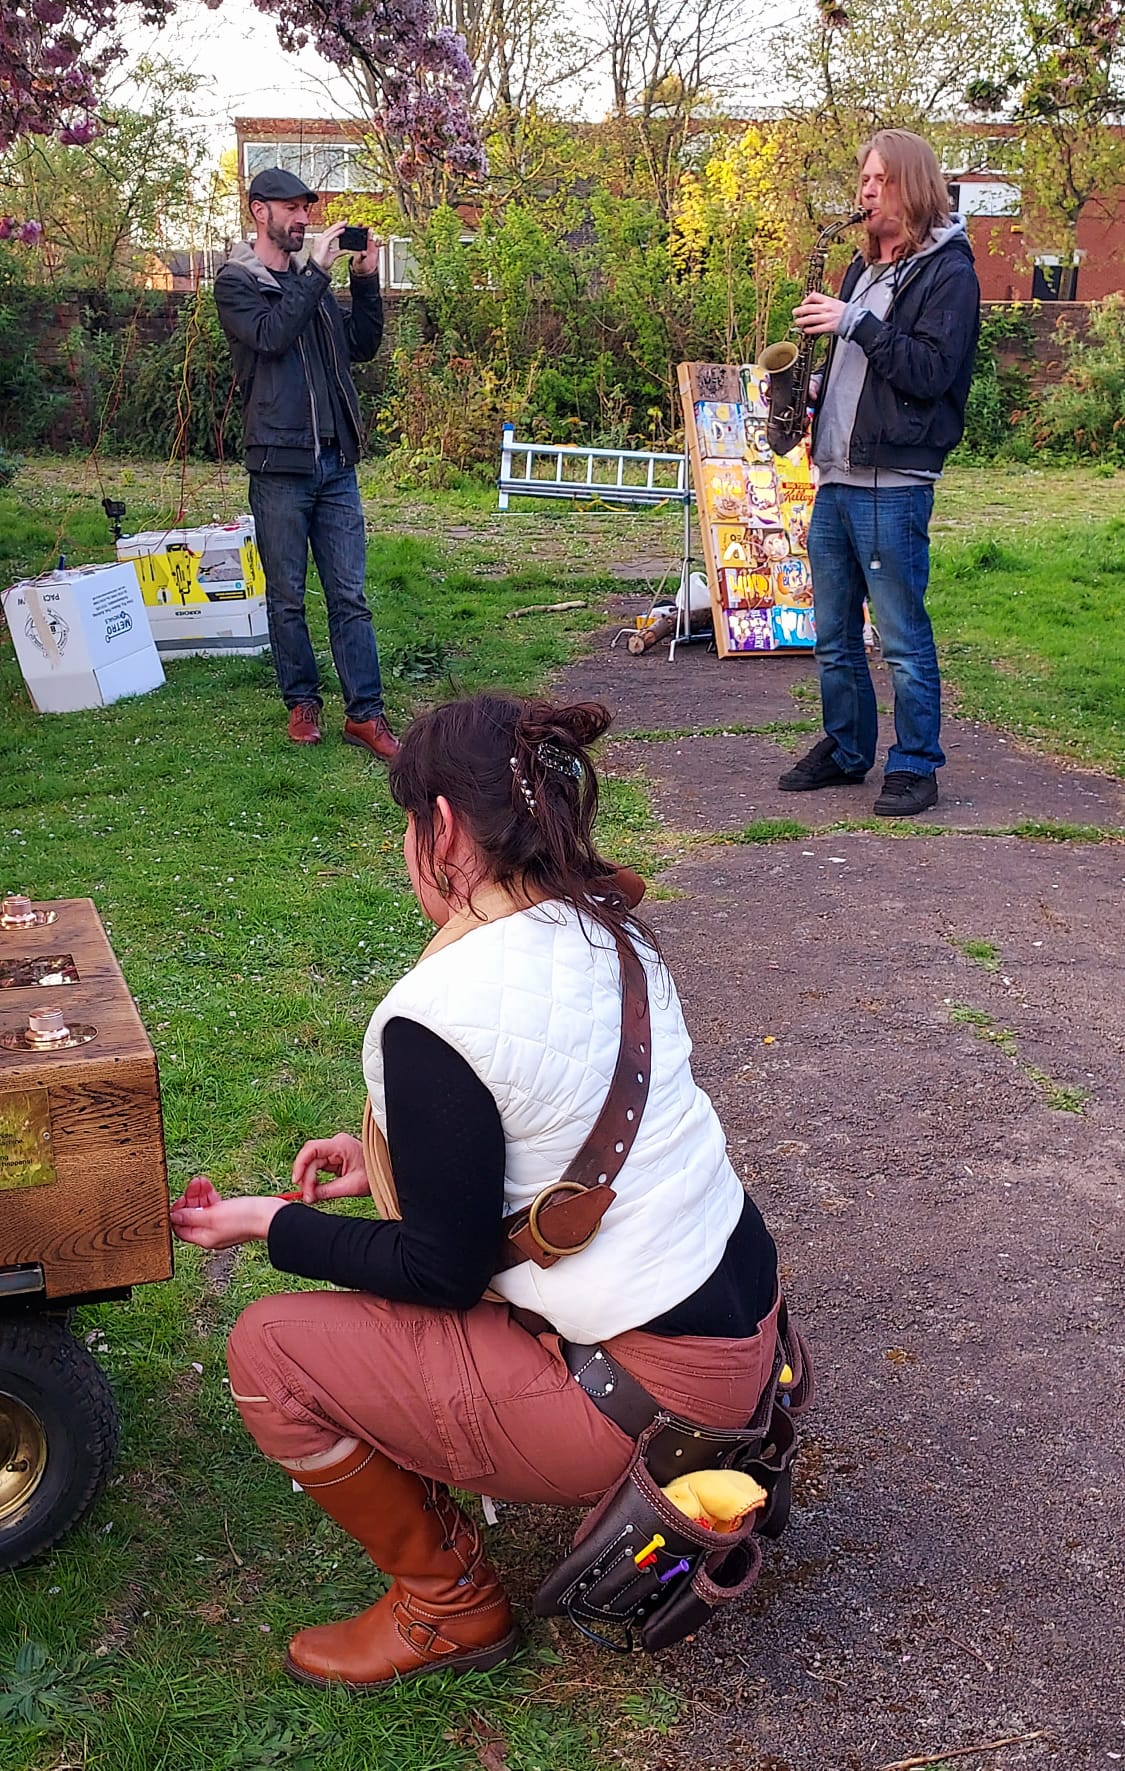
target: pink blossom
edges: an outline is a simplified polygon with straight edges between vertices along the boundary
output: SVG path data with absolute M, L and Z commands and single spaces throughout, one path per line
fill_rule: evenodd
M 10 216 L 0 216 L 0 241 L 12 240 L 25 245 L 36 245 L 43 235 L 42 224 L 36 220 L 26 220 L 21 222 Z
M 357 65 L 368 74 L 381 97 L 381 111 L 371 120 L 399 155 L 401 164 L 417 171 L 428 164 L 446 164 L 459 175 L 482 171 L 484 156 L 469 100 L 472 71 L 463 39 L 447 26 L 438 27 L 433 0 L 254 0 L 257 8 L 274 20 L 282 47 L 291 50 L 310 44 L 328 61 L 341 68 Z M 0 153 L 22 135 L 51 133 L 67 144 L 88 143 L 98 131 L 95 114 L 99 89 L 109 69 L 124 55 L 119 31 L 130 12 L 148 26 L 159 26 L 175 13 L 173 0 L 4 0 L 0 16 Z M 204 0 L 213 9 L 222 0 Z

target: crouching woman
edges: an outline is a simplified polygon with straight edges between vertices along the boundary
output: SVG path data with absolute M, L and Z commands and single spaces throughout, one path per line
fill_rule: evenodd
M 638 1435 L 660 1406 L 708 1428 L 743 1428 L 773 1377 L 779 1301 L 775 1244 L 730 1164 L 719 1119 L 690 1072 L 690 1043 L 675 990 L 623 875 L 598 854 L 592 834 L 599 792 L 588 748 L 609 726 L 607 710 L 483 695 L 438 707 L 413 723 L 388 771 L 392 794 L 407 816 L 404 852 L 413 892 L 438 931 L 414 966 L 375 1010 L 362 1049 L 368 1101 L 363 1140 L 343 1133 L 304 1145 L 292 1170 L 301 1203 L 270 1197 L 222 1200 L 206 1179 L 194 1180 L 172 1211 L 177 1235 L 209 1249 L 263 1238 L 275 1268 L 344 1289 L 260 1298 L 241 1315 L 228 1344 L 232 1394 L 257 1445 L 366 1550 L 391 1585 L 360 1617 L 300 1632 L 290 1644 L 286 1669 L 304 1682 L 369 1691 L 435 1670 L 494 1667 L 518 1642 L 508 1601 L 473 1520 L 451 1499 L 447 1485 L 525 1504 L 592 1505 L 623 1475 Z M 384 1209 L 380 1219 L 334 1218 L 319 1206 L 371 1191 Z

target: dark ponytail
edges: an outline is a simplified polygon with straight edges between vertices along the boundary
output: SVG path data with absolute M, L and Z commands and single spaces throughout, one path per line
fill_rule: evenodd
M 617 939 L 631 940 L 631 930 L 656 948 L 653 932 L 633 914 L 616 868 L 599 853 L 592 838 L 599 802 L 598 778 L 588 751 L 612 724 L 609 709 L 597 703 L 558 705 L 547 701 L 483 694 L 439 705 L 416 719 L 402 737 L 401 748 L 389 766 L 389 787 L 396 802 L 415 819 L 421 866 L 433 877 L 434 805 L 443 795 L 463 821 L 496 884 L 570 904 Z

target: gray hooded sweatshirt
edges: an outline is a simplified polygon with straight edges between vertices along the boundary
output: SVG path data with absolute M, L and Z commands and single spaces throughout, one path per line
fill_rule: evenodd
M 850 337 L 862 314 L 869 311 L 881 320 L 887 317 L 895 291 L 896 271 L 942 249 L 953 237 L 967 233 L 963 216 L 954 213 L 946 227 L 936 230 L 921 251 L 894 265 L 874 264 L 865 269 L 840 320 L 830 376 L 818 422 L 815 457 L 820 483 L 872 487 L 877 483 L 881 490 L 935 482 L 939 474 L 926 472 L 906 472 L 896 469 L 852 468 L 849 459 L 849 445 L 862 390 L 869 366 L 865 352 Z

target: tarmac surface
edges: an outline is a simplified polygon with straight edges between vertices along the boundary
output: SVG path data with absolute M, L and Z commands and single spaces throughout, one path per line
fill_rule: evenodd
M 882 768 L 861 788 L 796 795 L 778 792 L 776 776 L 817 737 L 791 728 L 818 715 L 811 658 L 719 661 L 701 645 L 637 657 L 609 646 L 612 630 L 557 685 L 574 698 L 602 698 L 619 713 L 606 767 L 645 778 L 660 816 L 683 855 L 660 878 L 675 896 L 646 902 L 683 997 L 698 1079 L 716 1102 L 736 1165 L 779 1241 L 789 1302 L 815 1350 L 820 1394 L 804 1421 L 794 1517 L 752 1596 L 649 1665 L 681 1704 L 677 1727 L 653 1738 L 648 1771 L 876 1771 L 905 1762 L 953 1771 L 1106 1771 L 1125 1762 L 1125 1108 L 1125 792 L 1120 781 L 1055 763 L 978 724 L 948 720 L 941 799 L 920 832 L 898 819 L 868 830 L 824 832 L 835 821 L 869 819 Z M 756 821 L 783 818 L 816 828 L 809 836 L 767 843 L 720 841 Z M 1110 841 L 1038 840 L 1006 833 L 1042 823 L 1102 829 Z

